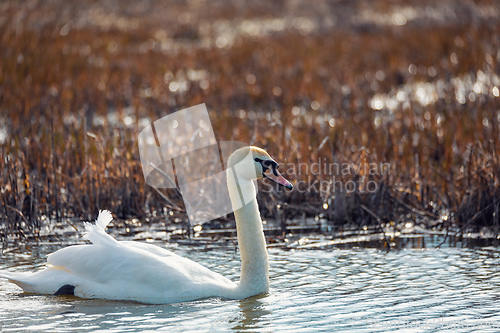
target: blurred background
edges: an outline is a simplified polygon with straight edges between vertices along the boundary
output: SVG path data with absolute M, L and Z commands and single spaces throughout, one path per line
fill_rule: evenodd
M 272 1 L 155 1 L 88 1 L 37 0 L 0 2 L 0 239 L 28 240 L 53 233 L 56 226 L 81 229 L 80 220 L 94 220 L 99 209 L 109 209 L 129 233 L 134 225 L 159 223 L 162 227 L 180 229 L 183 238 L 187 215 L 178 191 L 159 193 L 144 183 L 136 137 L 145 126 L 169 113 L 206 102 L 217 141 L 236 140 L 263 147 L 280 163 L 283 174 L 297 186 L 294 192 L 276 188 L 259 193 L 261 212 L 269 226 L 276 226 L 282 236 L 291 230 L 315 230 L 322 233 L 383 228 L 398 231 L 418 228 L 460 234 L 471 231 L 494 239 L 499 233 L 500 182 L 499 139 L 500 105 L 500 1 L 402 0 L 316 1 L 294 0 Z M 235 226 L 231 216 L 202 227 L 220 228 Z M 347 173 L 338 168 L 313 168 L 313 163 L 324 165 L 353 165 Z M 334 181 L 356 184 L 351 188 L 336 187 Z M 386 165 L 369 173 L 370 165 Z

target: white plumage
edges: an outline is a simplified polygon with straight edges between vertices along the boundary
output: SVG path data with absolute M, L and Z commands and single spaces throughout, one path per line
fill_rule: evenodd
M 0 275 L 19 285 L 25 292 L 41 294 L 52 294 L 65 285 L 75 286 L 75 295 L 84 298 L 100 298 L 120 300 L 133 300 L 149 303 L 170 303 L 212 296 L 225 288 L 235 288 L 236 284 L 201 265 L 177 255 L 167 250 L 151 244 L 129 241 L 117 241 L 103 231 L 104 223 L 102 217 L 106 218 L 108 224 L 110 215 L 109 211 L 103 211 L 95 224 L 86 223 L 86 238 L 92 241 L 93 245 L 76 245 L 61 249 L 48 256 L 48 268 L 34 273 L 13 273 L 1 272 Z

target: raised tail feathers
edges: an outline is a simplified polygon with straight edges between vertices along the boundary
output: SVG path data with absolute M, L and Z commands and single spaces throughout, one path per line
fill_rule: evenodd
M 113 218 L 111 212 L 107 210 L 101 210 L 95 224 L 102 228 L 104 231 L 106 227 Z
M 90 222 L 84 222 L 85 232 L 83 238 L 90 241 L 94 244 L 116 244 L 117 242 L 112 236 L 108 235 L 105 231 L 106 226 L 111 222 L 113 218 L 111 214 L 108 210 L 101 210 L 95 224 Z

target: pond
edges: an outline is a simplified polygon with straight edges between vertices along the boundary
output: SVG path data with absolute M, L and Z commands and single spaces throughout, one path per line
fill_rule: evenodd
M 500 331 L 500 274 L 498 268 L 500 250 L 496 247 L 463 248 L 446 247 L 417 249 L 408 248 L 388 251 L 356 248 L 346 249 L 299 250 L 270 249 L 271 287 L 270 293 L 242 300 L 209 299 L 168 305 L 145 305 L 140 303 L 82 299 L 71 297 L 39 296 L 20 293 L 20 289 L 4 280 L 0 280 L 0 326 L 4 332 L 22 330 L 58 332 L 90 331 L 142 332 L 151 330 L 193 332 L 331 332 L 335 331 L 360 332 L 468 332 Z M 234 250 L 224 249 L 204 251 L 191 247 L 182 246 L 171 249 L 177 253 L 190 258 L 236 281 L 239 275 L 239 256 Z M 37 270 L 44 265 L 46 255 L 61 246 L 44 245 L 24 251 L 6 253 L 0 259 L 0 269 L 17 270 Z

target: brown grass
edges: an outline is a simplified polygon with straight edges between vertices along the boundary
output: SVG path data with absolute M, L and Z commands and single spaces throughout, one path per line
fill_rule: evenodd
M 479 72 L 491 77 L 500 75 L 498 67 L 500 44 L 500 19 L 479 9 L 499 8 L 497 1 L 480 1 L 468 5 L 443 2 L 455 10 L 458 19 L 417 19 L 401 26 L 355 21 L 358 12 L 385 13 L 404 7 L 423 9 L 418 1 L 369 1 L 328 7 L 329 13 L 320 8 L 288 9 L 289 17 L 311 17 L 319 22 L 333 12 L 348 13 L 332 29 L 321 26 L 307 35 L 291 26 L 277 32 L 255 36 L 239 34 L 231 45 L 221 49 L 212 45 L 217 35 L 214 22 L 225 19 L 235 24 L 244 19 L 280 18 L 280 10 L 262 2 L 241 9 L 217 2 L 214 8 L 152 2 L 145 10 L 132 2 L 121 2 L 119 6 L 110 1 L 70 5 L 56 0 L 33 5 L 23 2 L 3 2 L 0 30 L 0 124 L 7 135 L 0 144 L 1 235 L 36 234 L 49 220 L 69 217 L 92 219 L 99 209 L 109 209 L 119 218 L 164 216 L 166 202 L 144 182 L 136 140 L 143 125 L 141 119 L 155 120 L 180 109 L 206 102 L 218 140 L 237 140 L 264 147 L 285 166 L 289 166 L 287 177 L 311 188 L 307 191 L 261 193 L 263 215 L 291 220 L 306 217 L 325 218 L 335 231 L 347 225 L 361 226 L 379 223 L 363 206 L 397 229 L 409 221 L 431 228 L 453 227 L 479 231 L 484 227 L 497 231 L 500 190 L 499 131 L 500 98 L 493 96 L 493 81 L 485 92 L 467 94 L 464 104 L 458 102 L 453 83 L 458 77 L 476 80 Z M 378 94 L 387 94 L 419 82 L 441 83 L 444 95 L 425 107 L 413 98 L 407 98 L 391 111 L 387 108 L 372 110 L 369 100 Z M 293 174 L 290 166 L 308 163 L 308 171 L 317 162 L 362 165 L 390 163 L 390 170 L 367 175 L 365 167 L 345 175 L 322 172 L 312 175 L 303 171 Z M 356 181 L 354 193 L 310 186 L 316 181 L 326 183 L 334 178 L 343 182 Z M 189 78 L 189 70 L 204 70 L 209 86 L 202 89 L 199 81 Z M 190 88 L 184 92 L 170 92 L 168 82 L 186 80 Z M 182 207 L 182 199 L 174 192 L 167 193 L 172 201 Z M 365 193 L 368 180 L 376 183 L 376 191 Z M 182 212 L 176 211 L 169 219 L 186 219 Z M 255 75 L 255 84 L 248 84 L 248 75 Z M 208 40 L 210 47 L 199 46 Z M 334 128 L 328 123 L 334 117 Z M 133 120 L 126 126 L 124 119 Z

